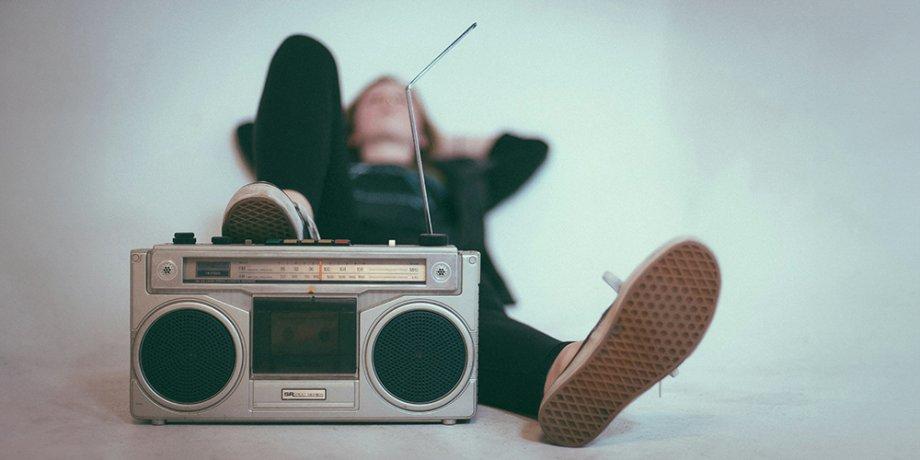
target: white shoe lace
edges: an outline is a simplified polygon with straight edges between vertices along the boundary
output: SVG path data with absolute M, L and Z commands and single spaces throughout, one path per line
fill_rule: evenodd
M 605 271 L 602 276 L 603 280 L 618 294 L 622 285 L 622 280 L 615 275 L 609 271 Z
M 294 202 L 295 207 L 309 233 L 311 239 L 317 240 L 321 239 L 320 233 L 319 233 L 317 225 L 313 219 L 312 214 L 308 212 L 304 212 L 296 202 Z

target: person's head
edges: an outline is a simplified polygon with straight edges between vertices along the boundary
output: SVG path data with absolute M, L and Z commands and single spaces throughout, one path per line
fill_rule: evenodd
M 347 124 L 347 144 L 358 161 L 371 161 L 379 163 L 410 164 L 413 159 L 412 138 L 404 83 L 394 77 L 384 76 L 376 79 L 365 87 L 346 110 Z M 420 145 L 423 151 L 432 151 L 437 140 L 438 135 L 417 95 L 413 93 L 414 108 L 419 130 Z M 366 158 L 362 147 L 375 142 L 386 142 L 408 146 L 404 153 L 397 149 L 386 157 L 380 158 Z

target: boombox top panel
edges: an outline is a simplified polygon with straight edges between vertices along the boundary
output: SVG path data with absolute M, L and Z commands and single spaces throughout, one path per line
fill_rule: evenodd
M 417 289 L 441 292 L 456 292 L 460 286 L 460 260 L 456 247 L 384 246 L 357 245 L 332 249 L 323 247 L 299 246 L 227 245 L 157 245 L 147 253 L 151 272 L 148 286 L 151 292 L 197 290 L 201 284 L 209 284 L 212 290 L 244 288 L 248 291 L 257 292 L 264 289 L 276 293 L 287 290 L 294 293 L 312 292 L 318 294 L 352 293 L 363 289 L 378 291 L 403 291 Z

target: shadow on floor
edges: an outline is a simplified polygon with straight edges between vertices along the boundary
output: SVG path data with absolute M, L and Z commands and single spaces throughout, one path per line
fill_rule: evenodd
M 125 423 L 135 424 L 140 423 L 130 415 L 128 398 L 129 378 L 127 372 L 115 372 L 109 371 L 98 373 L 81 373 L 73 376 L 73 380 L 77 382 L 85 395 L 89 396 L 82 408 L 89 416 L 101 419 L 117 419 Z
M 608 437 L 616 437 L 630 431 L 634 427 L 635 423 L 622 417 L 617 417 L 597 439 Z M 526 420 L 521 431 L 521 437 L 527 440 L 546 444 L 548 442 L 543 438 L 543 433 L 538 421 L 529 419 L 523 419 Z

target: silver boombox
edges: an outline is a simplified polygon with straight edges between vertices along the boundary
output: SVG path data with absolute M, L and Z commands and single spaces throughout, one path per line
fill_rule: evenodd
M 476 407 L 479 253 L 448 246 L 360 246 L 340 241 L 288 241 L 283 245 L 209 244 L 167 244 L 131 252 L 131 374 L 130 403 L 132 416 L 159 424 L 168 421 L 339 421 L 448 422 L 473 417 Z

